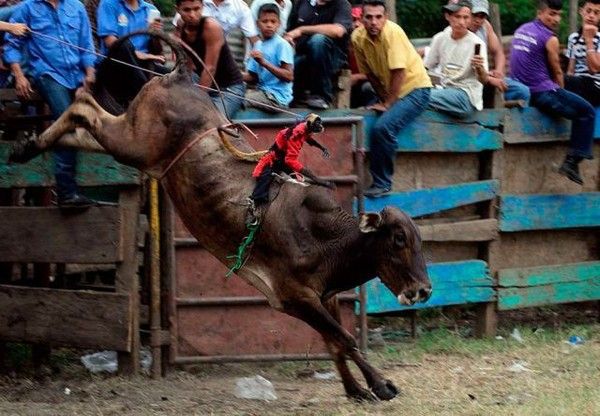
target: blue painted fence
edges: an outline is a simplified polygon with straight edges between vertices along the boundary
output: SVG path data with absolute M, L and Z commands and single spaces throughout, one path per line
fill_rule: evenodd
M 421 303 L 411 306 L 400 305 L 395 297 L 380 280 L 379 278 L 372 280 L 366 284 L 367 294 L 367 313 L 380 313 L 428 308 L 451 305 L 486 302 L 491 302 L 495 300 L 495 293 L 492 280 L 485 262 L 480 260 L 465 261 L 431 264 L 427 266 L 428 272 L 434 289 L 431 298 L 425 303 Z

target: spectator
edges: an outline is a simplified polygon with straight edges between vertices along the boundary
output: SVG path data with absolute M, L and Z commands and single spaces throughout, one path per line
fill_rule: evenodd
M 512 45 L 510 64 L 513 77 L 528 86 L 531 92 L 531 105 L 553 116 L 562 117 L 572 120 L 572 125 L 569 149 L 566 157 L 558 172 L 579 184 L 584 184 L 579 172 L 579 163 L 584 159 L 592 159 L 592 145 L 595 116 L 594 108 L 583 98 L 562 88 L 564 80 L 559 58 L 559 41 L 554 31 L 558 29 L 561 18 L 562 0 L 539 0 L 536 19 L 519 27 L 515 33 Z
M 351 89 L 350 108 L 366 107 L 375 104 L 378 100 L 377 94 L 368 80 L 367 75 L 359 71 L 352 45 L 350 43 L 349 48 L 348 60 L 351 73 Z M 356 6 L 351 9 L 353 24 L 353 33 L 358 28 L 363 26 L 362 21 L 362 6 Z
M 568 39 L 567 57 L 569 58 L 569 64 L 565 81 L 565 89 L 575 93 L 587 100 L 589 103 L 596 107 L 600 105 L 600 34 L 598 31 L 598 24 L 600 20 L 600 0 L 587 0 L 579 10 L 582 20 L 582 26 L 579 31 L 571 34 Z
M 223 30 L 218 21 L 213 18 L 207 17 L 202 14 L 203 4 L 202 0 L 176 0 L 176 9 L 181 16 L 182 22 L 180 35 L 182 40 L 192 48 L 204 62 L 205 66 L 196 68 L 196 73 L 198 77 L 198 82 L 201 87 L 217 88 L 213 82 L 213 76 L 221 90 L 226 93 L 221 97 L 216 91 L 210 91 L 209 94 L 213 102 L 222 113 L 230 117 L 241 108 L 245 90 L 242 74 L 235 61 L 225 40 Z
M 244 76 L 246 82 L 257 83 L 257 89 L 248 90 L 245 97 L 253 101 L 247 101 L 245 105 L 256 107 L 271 112 L 275 112 L 272 108 L 258 104 L 261 103 L 282 108 L 287 108 L 292 99 L 293 66 L 294 52 L 292 47 L 277 32 L 280 25 L 279 16 L 279 7 L 272 3 L 265 3 L 259 10 L 259 18 L 257 23 L 261 36 L 261 41 L 257 42 L 254 48 L 250 53 L 250 59 L 248 63 L 247 72 Z
M 284 34 L 286 29 L 289 16 L 292 9 L 292 4 L 291 0 L 253 0 L 250 6 L 250 9 L 254 20 L 258 22 L 259 9 L 265 4 L 273 3 L 277 5 L 279 9 L 280 23 L 279 29 L 277 30 L 277 34 L 282 35 Z
M 4 56 L 5 60 L 10 66 L 15 77 L 17 94 L 26 99 L 33 93 L 30 83 L 23 73 L 20 65 L 24 48 L 28 52 L 31 63 L 31 75 L 39 92 L 49 106 L 54 119 L 58 119 L 71 103 L 76 89 L 82 85 L 89 88 L 95 80 L 94 62 L 95 58 L 89 19 L 82 3 L 77 0 L 31 0 L 22 4 L 11 17 L 11 22 L 24 24 L 49 37 L 36 36 L 20 37 L 7 35 L 7 45 Z M 58 205 L 62 207 L 81 207 L 91 205 L 95 202 L 80 194 L 75 178 L 76 164 L 76 152 L 72 149 L 59 149 L 54 152 L 57 198 Z M 67 47 L 47 37 L 60 39 L 78 46 L 82 49 Z
M 487 50 L 484 42 L 468 29 L 471 19 L 471 10 L 472 6 L 470 0 L 450 0 L 447 5 L 443 7 L 445 17 L 449 24 L 450 28 L 435 35 L 425 59 L 425 66 L 441 79 L 440 84 L 442 88 L 433 89 L 431 93 L 430 107 L 436 110 L 444 112 L 459 118 L 463 118 L 474 112 L 483 109 L 483 86 L 487 81 Z M 475 48 L 479 49 L 477 54 Z
M 8 22 L 12 15 L 16 10 L 21 2 L 21 0 L 0 0 L 0 21 L 4 22 Z
M 160 13 L 155 6 L 143 0 L 101 0 L 97 10 L 97 19 L 98 35 L 101 39 L 100 51 L 105 54 L 111 46 L 115 43 L 118 38 L 138 30 L 150 29 L 158 31 L 162 31 L 162 24 L 160 20 Z M 165 57 L 160 55 L 150 53 L 150 49 L 160 50 L 160 48 L 158 40 L 151 40 L 150 36 L 136 36 L 130 39 L 136 57 L 138 61 L 147 62 L 155 61 L 161 63 L 165 63 Z M 154 45 L 150 44 L 153 42 L 157 43 Z
M 345 63 L 347 58 L 349 35 L 352 30 L 351 8 L 348 0 L 296 0 L 288 21 L 288 28 L 284 38 L 296 48 L 294 83 L 294 97 L 297 104 L 306 104 L 310 107 L 318 109 L 328 109 L 333 99 L 333 77 Z
M 379 197 L 391 191 L 396 149 L 396 137 L 400 131 L 426 109 L 430 98 L 431 82 L 423 65 L 422 60 L 402 29 L 394 23 L 387 20 L 387 12 L 384 0 L 366 0 L 363 4 L 363 17 L 364 27 L 356 29 L 352 35 L 352 43 L 360 72 L 365 73 L 377 92 L 380 102 L 371 107 L 381 114 L 372 130 L 370 140 L 370 169 L 373 179 L 372 185 L 363 193 L 368 197 Z
M 474 33 L 485 43 L 489 53 L 493 58 L 495 68 L 490 70 L 488 74 L 488 85 L 493 87 L 504 93 L 504 100 L 522 100 L 527 104 L 529 103 L 530 95 L 529 89 L 523 84 L 510 77 L 505 76 L 506 59 L 502 43 L 498 37 L 488 19 L 489 15 L 489 7 L 488 0 L 473 0 L 472 19 L 468 29 Z
M 245 37 L 249 40 L 252 45 L 258 40 L 258 31 L 250 9 L 244 0 L 204 0 L 202 15 L 205 17 L 211 17 L 218 21 L 224 32 L 225 37 L 235 29 L 240 29 Z M 182 24 L 181 14 L 177 13 L 173 20 L 173 23 L 179 31 Z
M 10 28 L 17 31 L 11 33 L 20 37 L 23 33 L 18 29 L 19 27 L 26 28 L 26 25 L 16 24 L 19 26 L 13 26 L 8 21 L 19 5 L 20 0 L 0 0 L 0 32 L 11 32 Z M 13 77 L 10 71 L 10 68 L 6 67 L 0 59 L 0 88 L 6 88 L 13 84 Z M 26 56 L 22 56 L 21 68 L 26 75 L 28 73 L 27 62 L 28 60 Z M 4 40 L 0 35 L 0 54 L 3 54 Z

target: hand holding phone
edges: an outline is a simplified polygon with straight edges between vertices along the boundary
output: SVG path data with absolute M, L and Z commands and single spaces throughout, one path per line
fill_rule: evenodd
M 479 44 L 475 44 L 474 50 L 474 54 L 475 56 L 479 56 L 480 54 L 481 48 L 481 44 L 477 43 Z

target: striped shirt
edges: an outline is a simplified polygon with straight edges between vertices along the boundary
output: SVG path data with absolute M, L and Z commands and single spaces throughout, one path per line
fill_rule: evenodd
M 575 60 L 575 69 L 574 71 L 575 75 L 579 75 L 590 76 L 600 80 L 600 74 L 590 74 L 587 61 L 587 47 L 583 36 L 578 32 L 573 32 L 568 39 L 568 45 L 566 55 L 569 59 L 574 58 Z M 593 42 L 595 52 L 600 52 L 600 32 L 595 35 Z

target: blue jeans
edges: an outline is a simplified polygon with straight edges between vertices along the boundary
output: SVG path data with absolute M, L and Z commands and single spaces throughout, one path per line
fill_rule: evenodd
M 384 189 L 391 189 L 397 146 L 397 137 L 400 132 L 404 128 L 426 109 L 429 103 L 431 90 L 428 87 L 414 90 L 403 98 L 396 101 L 393 106 L 380 116 L 376 122 L 371 132 L 370 141 L 370 171 L 373 178 L 373 182 L 372 186 Z
M 245 83 L 235 84 L 223 89 L 223 92 L 229 92 L 236 95 L 223 93 L 223 100 L 225 103 L 225 108 L 218 93 L 214 92 L 210 92 L 209 94 L 212 101 L 221 113 L 232 119 L 237 111 L 241 110 L 246 89 Z
M 329 103 L 333 101 L 333 78 L 338 70 L 340 69 L 347 58 L 346 54 L 338 47 L 334 39 L 322 34 L 313 34 L 307 39 L 299 44 L 296 51 L 294 66 L 294 98 L 301 98 L 308 89 L 312 95 L 319 96 Z
M 508 87 L 504 94 L 504 100 L 524 100 L 528 106 L 530 101 L 531 95 L 529 88 L 525 85 L 520 82 L 509 77 L 505 77 L 504 81 Z
M 78 189 L 75 178 L 76 172 L 76 151 L 73 149 L 64 148 L 54 150 L 54 171 L 56 183 L 56 188 L 58 199 L 64 199 L 69 198 L 78 193 Z M 51 77 L 47 75 L 43 75 L 36 80 L 37 89 L 48 105 L 54 119 L 58 119 L 72 103 L 75 91 L 60 84 Z
M 559 89 L 531 94 L 531 105 L 548 114 L 554 117 L 563 117 L 572 121 L 572 125 L 568 155 L 587 159 L 593 159 L 592 149 L 593 137 L 595 122 L 595 109 L 586 100 L 575 94 L 564 89 Z
M 450 115 L 457 118 L 464 118 L 471 114 L 477 110 L 471 102 L 468 95 L 465 91 L 458 88 L 445 88 L 441 89 L 437 88 L 431 90 L 431 97 L 429 103 L 429 107 L 433 109 Z

